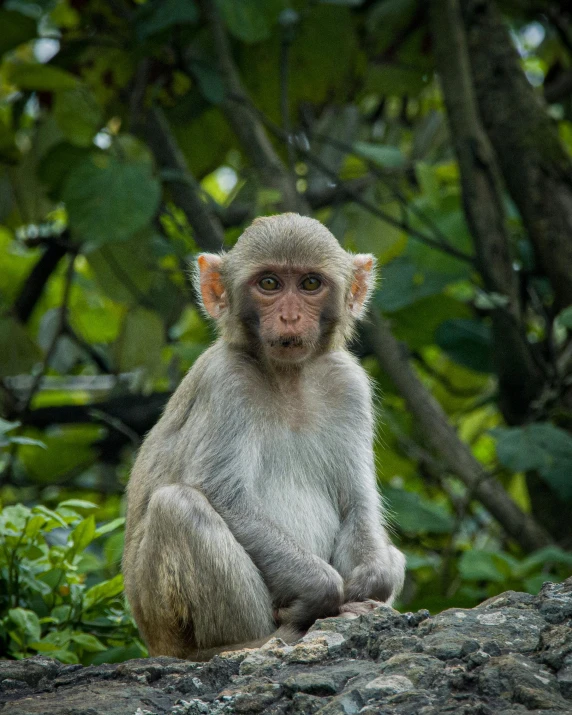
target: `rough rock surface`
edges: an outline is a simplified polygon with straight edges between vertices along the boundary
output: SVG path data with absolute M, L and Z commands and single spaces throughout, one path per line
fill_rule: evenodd
M 473 609 L 451 609 L 431 618 L 427 612 L 401 614 L 389 608 L 381 608 L 355 620 L 335 619 L 319 620 L 307 635 L 292 647 L 275 639 L 260 649 L 223 654 L 204 664 L 165 658 L 135 660 L 120 664 L 87 667 L 66 665 L 41 657 L 20 661 L 0 661 L 0 713 L 14 715 L 145 715 L 169 713 L 179 715 L 250 713 L 344 715 L 445 715 L 515 715 L 523 713 L 572 713 L 572 578 L 560 585 L 546 584 L 538 597 L 510 591 L 487 601 Z

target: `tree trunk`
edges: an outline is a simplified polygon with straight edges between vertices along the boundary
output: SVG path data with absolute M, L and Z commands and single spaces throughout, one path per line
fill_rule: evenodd
M 555 297 L 555 309 L 560 310 L 572 303 L 572 164 L 558 137 L 557 128 L 547 112 L 544 104 L 527 79 L 507 28 L 492 0 L 460 0 L 468 41 L 468 47 L 475 90 L 481 118 L 496 153 L 508 189 L 521 214 L 523 222 L 533 246 L 538 269 L 549 278 Z M 534 516 L 543 524 L 557 542 L 568 548 L 572 542 L 572 506 L 562 501 L 536 473 L 527 474 L 527 482 Z M 570 403 L 570 395 L 563 394 L 560 399 L 565 403 Z
M 492 326 L 494 346 L 495 370 L 499 379 L 500 405 L 505 418 L 510 425 L 525 421 L 531 403 L 538 395 L 542 387 L 543 379 L 532 355 L 522 323 L 518 284 L 514 270 L 502 201 L 502 184 L 494 152 L 482 125 L 474 93 L 464 28 L 458 0 L 431 0 L 431 21 L 437 69 L 442 87 L 452 139 L 459 166 L 465 215 L 474 241 L 478 267 L 487 291 L 503 295 L 508 303 L 492 310 Z
M 509 191 L 520 212 L 535 252 L 538 267 L 550 280 L 555 296 L 556 308 L 561 309 L 572 304 L 572 164 L 559 139 L 556 126 L 547 113 L 546 108 L 524 74 L 518 54 L 497 9 L 490 0 L 460 0 L 467 32 L 469 53 L 480 115 L 497 155 Z

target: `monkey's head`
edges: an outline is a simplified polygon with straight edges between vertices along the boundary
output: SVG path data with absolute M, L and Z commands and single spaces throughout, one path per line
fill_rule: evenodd
M 272 362 L 286 365 L 299 363 L 328 350 L 339 348 L 349 339 L 355 322 L 363 313 L 374 282 L 374 256 L 367 254 L 353 255 L 345 251 L 326 227 L 316 220 L 291 213 L 257 219 L 245 230 L 232 250 L 225 254 L 201 254 L 198 258 L 197 286 L 206 313 L 216 321 L 224 340 L 262 356 Z

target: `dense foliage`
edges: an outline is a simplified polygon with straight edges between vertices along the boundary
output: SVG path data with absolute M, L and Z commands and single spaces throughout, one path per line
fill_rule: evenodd
M 93 514 L 83 519 L 77 511 L 93 511 L 98 506 L 83 500 L 71 499 L 60 503 L 54 511 L 41 504 L 30 509 L 20 504 L 4 508 L 0 515 L 0 528 L 2 535 L 0 609 L 0 637 L 6 646 L 8 655 L 19 658 L 35 654 L 45 654 L 67 663 L 84 663 L 113 662 L 145 655 L 145 649 L 137 637 L 136 625 L 125 609 L 122 597 L 123 581 L 121 573 L 105 580 L 106 571 L 114 571 L 121 551 L 122 534 L 101 538 L 123 526 L 124 518 L 117 518 L 97 528 Z
M 257 215 L 285 210 L 307 212 L 326 223 L 346 249 L 376 253 L 381 277 L 369 321 L 352 346 L 369 372 L 379 394 L 378 472 L 398 541 L 408 556 L 409 575 L 400 606 L 408 609 L 471 605 L 509 587 L 537 592 L 543 580 L 560 580 L 571 572 L 572 520 L 572 122 L 572 15 L 557 2 L 506 2 L 497 10 L 489 0 L 292 0 L 7 0 L 0 9 L 0 415 L 0 650 L 12 658 L 44 652 L 67 662 L 100 662 L 138 656 L 144 651 L 121 597 L 120 563 L 124 490 L 134 452 L 187 369 L 214 338 L 195 303 L 188 267 L 195 252 L 232 246 L 244 226 Z

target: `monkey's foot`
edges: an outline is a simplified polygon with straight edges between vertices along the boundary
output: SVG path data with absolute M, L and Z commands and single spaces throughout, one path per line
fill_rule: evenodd
M 380 602 L 372 599 L 368 599 L 364 601 L 347 602 L 340 607 L 340 616 L 346 618 L 356 618 L 361 615 L 364 615 L 377 608 L 384 605 Z

